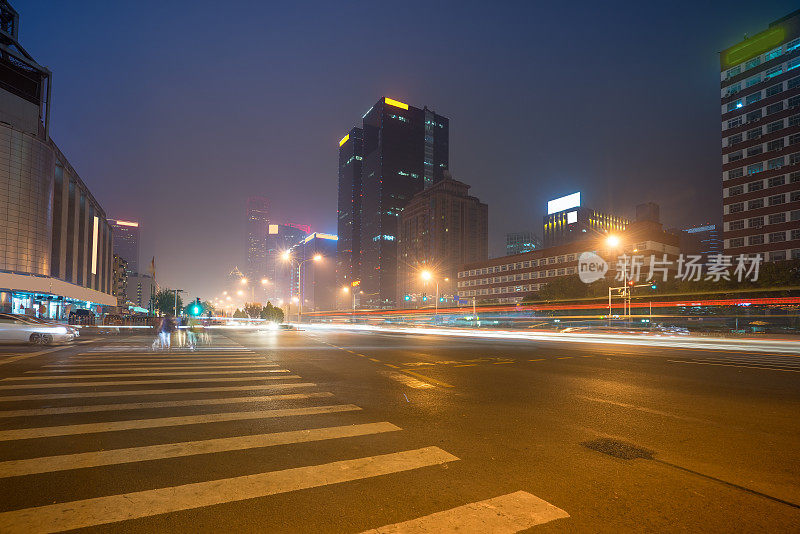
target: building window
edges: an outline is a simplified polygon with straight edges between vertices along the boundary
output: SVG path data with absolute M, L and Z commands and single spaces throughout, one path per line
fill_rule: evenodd
M 745 104 L 748 105 L 752 104 L 761 100 L 762 98 L 761 92 L 759 91 L 760 92 L 753 93 L 749 95 L 745 98 Z
M 775 251 L 770 253 L 770 261 L 783 261 L 786 259 L 786 255 L 785 251 Z
M 785 201 L 785 196 L 784 194 L 780 194 L 778 195 L 774 195 L 769 197 L 769 204 L 770 206 L 783 204 Z
M 753 121 L 760 120 L 762 117 L 762 111 L 759 109 L 746 114 L 746 120 L 748 123 Z
M 760 138 L 762 131 L 761 127 L 759 127 L 747 131 L 746 135 L 747 139 L 748 140 L 752 140 Z
M 788 80 L 787 84 L 787 88 L 790 89 L 800 86 L 800 76 Z
M 784 164 L 784 157 L 779 157 L 777 158 L 773 158 L 769 160 L 768 161 L 768 169 L 776 169 L 781 168 Z
M 752 157 L 760 154 L 764 151 L 762 145 L 757 145 L 755 146 L 749 147 L 747 150 L 747 157 Z
M 740 202 L 740 203 L 731 204 L 729 207 L 729 213 L 735 213 L 744 211 L 744 204 Z
M 757 235 L 753 236 L 748 237 L 748 245 L 760 245 L 764 244 L 764 236 L 762 235 Z
M 774 85 L 767 88 L 765 92 L 767 97 L 772 96 L 781 92 L 782 92 L 782 83 L 781 83 Z
M 737 100 L 731 102 L 727 104 L 726 109 L 727 112 L 731 112 L 735 110 L 743 107 L 743 103 L 741 99 L 737 99 Z
M 796 221 L 800 220 L 800 210 L 794 210 L 790 212 L 790 217 L 791 221 Z
M 774 140 L 767 143 L 767 151 L 772 151 L 781 150 L 784 146 L 784 140 L 782 139 L 776 139 L 778 140 Z
M 751 228 L 759 228 L 763 227 L 764 223 L 764 217 L 753 217 L 755 218 L 750 218 L 748 221 L 748 227 Z
M 763 171 L 763 162 L 758 162 L 760 163 L 749 165 L 747 169 L 748 169 L 748 174 L 751 175 Z
M 797 126 L 800 122 L 800 114 L 796 114 L 789 117 L 788 122 L 788 126 L 790 127 Z
M 765 79 L 770 79 L 779 75 L 783 72 L 782 70 L 782 66 L 778 65 L 765 71 L 764 75 Z
M 800 47 L 800 37 L 789 42 L 786 46 L 786 51 L 787 53 L 792 51 L 799 47 Z
M 744 172 L 743 168 L 739 167 L 740 168 L 733 169 L 729 171 L 728 172 L 728 179 L 734 179 L 743 176 Z
M 782 232 L 774 232 L 769 234 L 769 242 L 772 243 L 782 242 L 786 240 L 786 236 L 785 231 L 780 231 Z
M 764 181 L 760 180 L 758 181 L 750 182 L 748 185 L 748 192 L 752 192 L 756 191 L 761 190 L 764 188 L 763 182 Z
M 771 133 L 779 130 L 783 128 L 783 120 L 778 120 L 780 121 L 775 121 L 767 125 L 767 133 Z
M 760 199 L 755 199 L 748 202 L 748 210 L 751 210 L 760 209 L 764 207 L 764 199 L 762 198 Z
M 800 201 L 800 191 L 792 191 L 790 194 L 790 202 L 793 202 Z
M 800 106 L 800 95 L 799 95 L 791 97 L 787 101 L 787 107 L 790 108 L 794 108 Z
M 742 135 L 741 133 L 728 137 L 728 145 L 729 147 L 742 142 Z
M 788 61 L 786 66 L 786 70 L 787 72 L 796 68 L 800 65 L 800 57 L 796 57 Z
M 782 50 L 781 47 L 778 47 L 766 53 L 764 57 L 764 61 L 766 62 L 770 60 L 780 56 L 782 54 Z
M 742 247 L 744 246 L 744 238 L 733 238 L 735 239 L 730 239 L 729 243 L 731 248 Z
M 786 214 L 784 213 L 776 213 L 778 214 L 773 214 L 768 217 L 769 224 L 780 224 L 786 222 Z
M 793 229 L 795 230 L 791 230 L 791 240 L 800 240 L 800 229 Z
M 729 223 L 729 230 L 732 231 L 744 229 L 744 220 L 737 220 Z
M 794 153 L 789 156 L 789 164 L 793 165 L 799 163 L 800 163 L 800 152 L 796 153 Z
M 768 187 L 776 187 L 781 186 L 785 184 L 785 177 L 786 176 L 782 175 L 780 176 L 776 176 L 768 179 Z
M 728 195 L 729 197 L 743 194 L 745 188 L 741 185 L 738 186 L 735 186 L 728 189 Z
M 737 161 L 743 159 L 743 153 L 740 149 L 739 151 L 732 153 L 728 155 L 728 162 L 732 162 Z
M 726 78 L 731 78 L 740 74 L 741 72 L 741 66 L 737 66 L 730 69 L 726 72 Z
M 760 55 L 749 60 L 745 63 L 745 70 L 748 70 L 757 66 L 761 63 Z
M 727 124 L 727 128 L 729 129 L 737 127 L 741 125 L 742 123 L 742 117 L 740 116 L 733 119 L 730 119 Z
M 769 115 L 782 111 L 784 108 L 783 102 L 778 102 L 767 106 L 766 110 L 766 114 Z

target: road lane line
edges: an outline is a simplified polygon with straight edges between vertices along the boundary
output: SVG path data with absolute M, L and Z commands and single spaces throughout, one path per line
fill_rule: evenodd
M 371 358 L 367 358 L 370 360 L 374 362 L 381 363 L 381 360 L 380 360 L 373 358 L 369 357 Z
M 497 362 L 493 362 L 491 363 L 497 365 L 502 364 L 512 364 L 516 362 L 510 361 L 499 361 Z
M 454 367 L 472 367 L 478 365 L 476 364 L 457 364 L 459 365 L 454 365 Z
M 183 485 L 55 504 L 0 513 L 0 531 L 9 534 L 32 534 L 76 529 L 238 501 L 395 473 L 452 462 L 459 459 L 436 446 L 418 449 L 309 466 Z
M 167 380 L 163 379 L 151 380 L 130 380 L 120 381 L 57 383 L 33 384 L 27 383 L 7 385 L 0 385 L 0 390 L 17 389 L 38 389 L 45 388 L 50 389 L 62 387 L 63 388 L 86 387 L 153 384 L 175 384 L 205 382 L 243 382 L 263 380 L 299 379 L 302 377 L 295 375 L 280 375 L 274 376 L 234 377 L 230 378 L 226 377 L 192 378 L 188 378 L 180 380 Z
M 38 380 L 53 380 L 76 379 L 99 378 L 115 378 L 138 377 L 161 376 L 175 377 L 178 376 L 196 376 L 211 375 L 216 376 L 220 375 L 243 374 L 268 373 L 282 373 L 291 371 L 284 369 L 261 369 L 263 370 L 225 371 L 214 371 L 182 372 L 178 371 L 170 372 L 121 373 L 101 374 L 94 374 L 62 375 L 52 376 L 48 375 L 40 376 L 23 376 L 3 378 L 0 382 Z
M 264 410 L 240 412 L 230 412 L 187 416 L 118 421 L 45 427 L 35 427 L 0 431 L 0 441 L 8 441 L 26 439 L 33 439 L 89 433 L 95 433 L 200 424 L 228 421 L 321 414 L 360 410 L 359 406 L 351 405 L 327 405 L 321 406 Z
M 12 356 L 1 361 L 0 360 L 0 365 L 6 364 L 25 359 L 46 354 L 65 349 L 71 347 L 67 346 L 65 347 L 58 347 L 46 350 L 29 353 L 19 354 L 15 356 Z
M 0 396 L 0 402 L 40 400 L 48 400 L 78 398 L 113 397 L 159 395 L 193 393 L 251 391 L 265 390 L 272 391 L 305 387 L 317 387 L 316 383 L 286 383 L 282 384 L 257 385 L 253 386 L 232 386 L 197 388 L 180 388 L 145 390 L 132 390 L 93 392 L 50 394 L 39 394 L 4 396 Z
M 401 368 L 395 365 L 386 363 L 385 365 L 392 368 L 396 369 L 400 369 Z
M 241 436 L 118 449 L 7 461 L 0 463 L 0 478 L 95 467 L 205 454 L 326 440 L 369 435 L 387 432 L 400 431 L 401 428 L 387 422 L 371 423 Z
M 669 362 L 675 363 L 694 364 L 700 365 L 721 366 L 755 369 L 764 370 L 768 370 L 786 372 L 791 372 L 800 373 L 800 370 L 796 369 L 789 369 L 772 367 L 768 367 L 745 365 L 727 364 L 721 363 L 717 363 L 694 361 L 666 360 Z
M 313 392 L 309 393 L 297 393 L 243 397 L 231 397 L 207 399 L 130 403 L 125 403 L 98 405 L 59 407 L 0 411 L 0 418 L 65 414 L 131 410 L 157 408 L 185 407 L 215 405 L 240 404 L 255 402 L 265 402 L 332 397 L 333 393 L 325 392 Z
M 215 370 L 238 369 L 271 369 L 279 366 L 272 364 L 267 365 L 263 364 L 223 365 L 210 365 L 196 364 L 198 365 L 174 366 L 150 366 L 128 367 L 105 367 L 97 368 L 91 367 L 87 368 L 47 369 L 26 371 L 26 374 L 58 374 L 66 374 L 78 372 L 97 372 L 120 371 L 136 371 L 159 370 Z
M 545 359 L 543 358 L 539 358 L 541 359 L 530 359 L 527 361 L 535 362 L 540 361 L 544 361 Z
M 555 358 L 560 360 L 563 359 L 569 359 L 573 358 L 572 356 L 568 356 L 566 357 L 559 357 Z
M 461 532 L 467 534 L 491 533 L 496 534 L 511 534 L 558 519 L 570 517 L 567 512 L 527 492 L 520 491 L 509 494 L 468 504 L 415 519 L 366 531 L 361 534 L 438 534 L 444 532 Z
M 626 403 L 580 395 L 575 395 L 576 397 L 587 401 L 612 405 L 635 410 L 655 415 L 681 420 L 696 422 L 700 422 L 706 424 L 713 423 L 707 420 L 702 419 L 689 416 L 682 416 L 670 413 Z

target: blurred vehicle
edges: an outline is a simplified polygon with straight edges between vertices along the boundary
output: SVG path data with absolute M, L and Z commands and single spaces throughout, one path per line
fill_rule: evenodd
M 279 327 L 282 330 L 293 330 L 297 329 L 293 326 L 295 325 L 287 324 L 280 324 Z
M 33 322 L 39 324 L 55 326 L 64 326 L 68 330 L 73 333 L 76 338 L 80 336 L 80 328 L 76 326 L 72 325 L 68 325 L 59 323 L 57 321 L 21 315 L 4 314 L 0 314 L 0 316 L 8 316 L 19 319 L 24 321 Z
M 73 341 L 75 338 L 75 334 L 64 325 L 44 324 L 29 320 L 30 318 L 8 314 L 2 314 L 0 317 L 0 342 L 9 343 L 31 343 L 43 345 L 48 345 L 54 343 L 61 343 Z

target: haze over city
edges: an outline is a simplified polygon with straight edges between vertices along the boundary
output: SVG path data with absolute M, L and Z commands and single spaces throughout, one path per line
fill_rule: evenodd
M 205 296 L 220 289 L 229 269 L 244 262 L 244 204 L 246 196 L 265 196 L 275 221 L 307 222 L 316 231 L 336 233 L 337 142 L 378 98 L 386 95 L 420 107 L 424 105 L 450 118 L 450 169 L 489 207 L 490 255 L 502 254 L 505 232 L 529 229 L 539 233 L 546 200 L 580 190 L 591 206 L 631 216 L 635 203 L 657 200 L 666 226 L 704 223 L 708 197 L 719 205 L 719 104 L 718 51 L 795 8 L 792 1 L 728 2 L 721 6 L 708 3 L 487 3 L 483 2 L 376 4 L 312 2 L 285 4 L 250 2 L 19 2 L 14 5 L 23 17 L 20 38 L 30 53 L 53 71 L 52 134 L 110 216 L 141 221 L 143 258 L 156 257 L 159 280 Z

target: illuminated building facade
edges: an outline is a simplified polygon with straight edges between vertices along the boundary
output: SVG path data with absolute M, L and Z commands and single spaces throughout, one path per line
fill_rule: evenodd
M 770 24 L 768 28 L 720 52 L 721 94 L 723 225 L 724 250 L 727 255 L 759 254 L 766 262 L 800 258 L 800 67 L 800 9 Z
M 438 281 L 440 297 L 446 300 L 451 299 L 458 269 L 463 264 L 488 259 L 488 206 L 477 198 L 468 194 L 470 186 L 451 178 L 447 172 L 445 178 L 415 195 L 401 213 L 398 237 L 398 265 L 397 269 L 399 305 L 403 305 L 407 295 L 433 295 Z M 427 271 L 432 275 L 431 282 L 426 283 L 421 277 L 422 271 Z
M 338 286 L 349 286 L 354 280 L 360 280 L 361 255 L 362 195 L 363 132 L 361 128 L 355 127 L 339 141 L 338 193 L 337 228 L 338 235 L 336 263 Z
M 544 216 L 543 227 L 544 247 L 550 247 L 584 239 L 588 236 L 624 230 L 629 223 L 628 219 L 614 215 L 600 212 L 581 205 L 581 193 L 577 192 L 548 202 L 548 213 Z
M 111 225 L 113 240 L 113 252 L 125 260 L 127 264 L 126 268 L 128 273 L 139 273 L 139 248 L 140 232 L 139 223 L 134 221 L 116 220 L 109 220 Z
M 361 267 L 360 274 L 363 296 L 362 304 L 371 307 L 392 307 L 397 301 L 397 239 L 400 213 L 415 194 L 441 180 L 449 166 L 449 120 L 426 107 L 421 109 L 389 98 L 381 98 L 363 117 L 362 127 L 363 143 L 363 156 L 361 172 L 362 199 L 361 203 L 360 248 Z
M 245 275 L 251 279 L 260 279 L 266 275 L 266 239 L 269 220 L 267 199 L 262 197 L 248 197 L 246 203 L 246 260 Z
M 49 135 L 50 72 L 35 61 L 18 43 L 19 15 L 6 1 L 0 4 L 0 28 L 3 32 L 0 41 L 0 310 L 63 319 L 76 308 L 97 309 L 97 305 L 116 305 L 116 300 L 112 294 L 112 275 L 113 269 L 111 231 L 104 211 Z
M 541 242 L 533 232 L 529 231 L 522 232 L 506 233 L 506 255 L 510 255 L 519 254 L 532 251 L 542 246 Z

